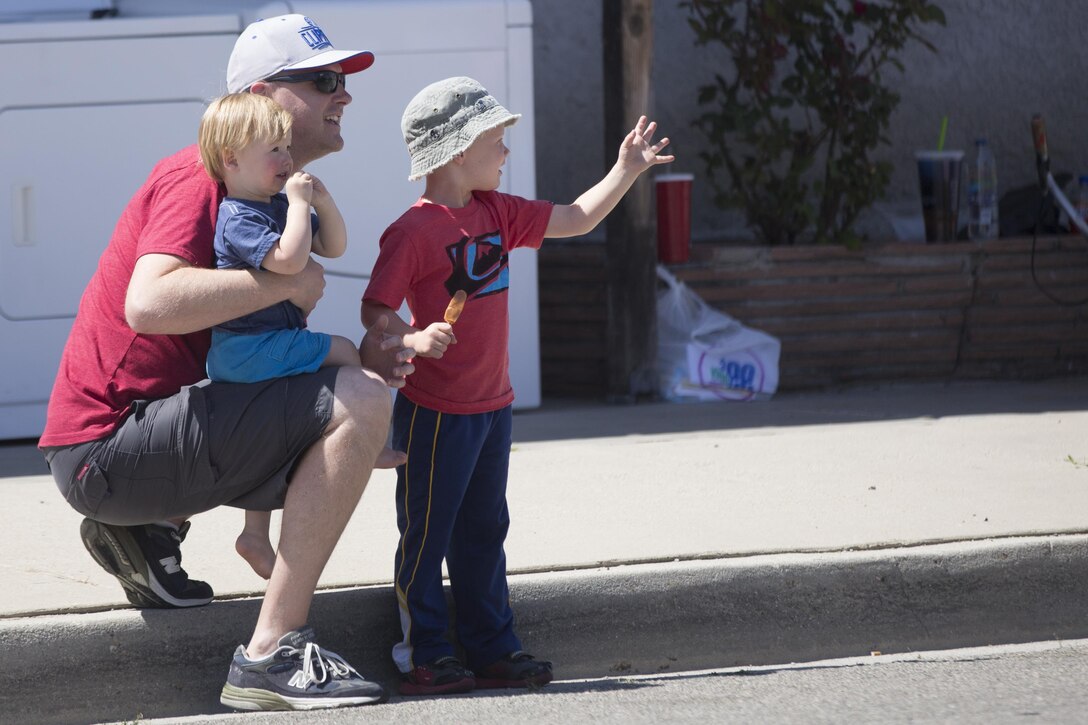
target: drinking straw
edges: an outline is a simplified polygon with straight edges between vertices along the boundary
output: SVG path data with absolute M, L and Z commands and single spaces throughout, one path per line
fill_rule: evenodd
M 939 138 L 937 146 L 937 151 L 943 151 L 943 148 L 945 141 L 948 124 L 948 117 L 946 114 L 942 119 Z

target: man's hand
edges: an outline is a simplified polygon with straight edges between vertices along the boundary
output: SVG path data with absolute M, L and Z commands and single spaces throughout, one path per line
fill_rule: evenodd
M 363 367 L 370 369 L 382 377 L 390 388 L 400 388 L 404 386 L 406 377 L 416 369 L 410 361 L 416 352 L 404 346 L 402 337 L 385 333 L 388 323 L 388 317 L 383 315 L 369 328 L 360 345 L 360 355 Z
M 291 275 L 295 291 L 288 300 L 301 309 L 304 317 L 309 315 L 323 295 L 325 286 L 324 267 L 310 257 L 305 267 L 295 275 Z

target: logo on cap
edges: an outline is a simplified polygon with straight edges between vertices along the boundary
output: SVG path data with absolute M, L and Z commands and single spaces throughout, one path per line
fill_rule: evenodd
M 316 50 L 333 47 L 331 42 L 320 28 L 309 18 L 305 16 L 304 21 L 309 24 L 299 29 L 299 34 L 312 50 Z

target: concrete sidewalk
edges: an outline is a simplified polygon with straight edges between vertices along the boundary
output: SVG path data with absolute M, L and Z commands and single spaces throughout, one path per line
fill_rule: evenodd
M 506 548 L 515 608 L 526 645 L 558 661 L 560 676 L 589 676 L 650 668 L 753 664 L 901 649 L 1088 635 L 1082 616 L 1088 597 L 1079 584 L 1088 568 L 1088 378 L 1031 383 L 997 382 L 890 385 L 778 396 L 762 403 L 599 405 L 550 403 L 515 415 L 509 498 L 513 524 Z M 209 607 L 187 612 L 139 612 L 126 606 L 120 587 L 90 560 L 78 538 L 79 516 L 63 502 L 32 445 L 0 444 L 1 527 L 9 550 L 0 565 L 4 588 L 0 598 L 1 707 L 25 720 L 57 722 L 219 711 L 215 700 L 232 648 L 250 633 L 263 583 L 232 550 L 243 515 L 229 508 L 196 516 L 184 548 L 186 570 L 213 585 L 219 598 Z M 329 645 L 365 671 L 391 677 L 387 650 L 397 632 L 390 586 L 396 535 L 392 472 L 377 472 L 323 576 L 314 616 Z M 67 703 L 20 701 L 18 682 L 45 668 L 86 672 L 88 659 L 96 664 L 84 697 L 77 682 Z M 163 652 L 186 665 L 187 686 L 173 695 L 140 687 L 137 703 L 128 684 L 145 667 L 163 668 Z M 107 704 L 93 696 L 107 675 L 114 688 Z M 191 673 L 199 662 L 205 681 Z

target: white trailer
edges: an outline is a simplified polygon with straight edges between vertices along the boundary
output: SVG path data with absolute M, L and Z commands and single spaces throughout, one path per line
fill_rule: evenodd
M 422 182 L 408 183 L 408 158 L 399 128 L 400 115 L 410 98 L 427 83 L 456 74 L 475 77 L 522 119 L 507 135 L 510 151 L 501 190 L 530 198 L 535 196 L 531 6 L 528 0 L 324 0 L 309 2 L 248 2 L 244 0 L 0 0 L 0 67 L 5 68 L 4 92 L 0 98 L 0 169 L 9 191 L 0 201 L 0 439 L 36 438 L 43 429 L 47 401 L 63 347 L 83 290 L 123 208 L 158 159 L 194 141 L 205 102 L 225 91 L 225 66 L 237 34 L 257 18 L 298 12 L 316 18 L 339 48 L 370 49 L 377 55 L 374 67 L 348 81 L 354 99 L 344 116 L 345 150 L 315 163 L 311 169 L 328 183 L 345 215 L 350 248 L 342 258 L 322 261 L 327 270 L 326 294 L 310 318 L 312 329 L 360 338 L 359 301 L 376 256 L 378 236 L 422 193 Z M 511 256 L 511 372 L 519 408 L 540 405 L 536 253 L 518 250 Z

